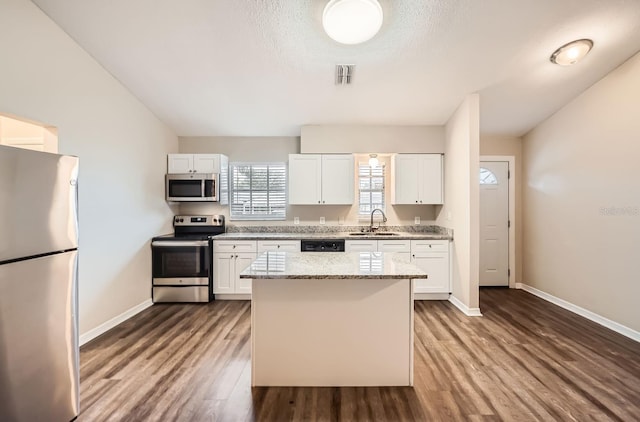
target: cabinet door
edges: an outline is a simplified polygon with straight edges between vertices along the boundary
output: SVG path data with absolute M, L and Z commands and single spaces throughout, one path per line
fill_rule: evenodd
M 393 170 L 392 174 L 393 180 L 392 184 L 393 188 L 391 199 L 392 204 L 419 204 L 419 167 L 420 163 L 417 154 L 398 154 L 392 157 L 392 166 Z
M 321 203 L 321 155 L 309 154 L 290 154 L 288 163 L 289 169 L 289 192 L 288 203 L 294 205 L 312 205 Z
M 345 252 L 376 252 L 378 247 L 378 240 L 345 240 Z
M 354 201 L 354 160 L 353 155 L 322 155 L 322 204 L 352 205 Z
M 193 154 L 168 154 L 167 173 L 171 174 L 190 173 L 193 169 Z
M 193 154 L 193 168 L 196 173 L 220 173 L 220 154 Z
M 428 279 L 414 279 L 414 293 L 450 293 L 449 272 L 449 258 L 448 253 L 412 253 L 412 261 L 419 267 L 427 272 Z
M 251 264 L 256 258 L 256 253 L 239 253 L 235 259 L 235 293 L 250 294 L 252 289 L 252 280 L 244 278 L 239 278 L 239 274 Z
M 228 252 L 221 252 L 219 253 L 214 253 L 213 291 L 215 293 L 230 294 L 235 293 L 235 282 L 234 278 L 235 270 L 235 254 Z
M 420 165 L 419 186 L 420 184 L 419 201 L 422 204 L 443 204 L 442 161 L 442 154 L 424 154 L 419 157 Z

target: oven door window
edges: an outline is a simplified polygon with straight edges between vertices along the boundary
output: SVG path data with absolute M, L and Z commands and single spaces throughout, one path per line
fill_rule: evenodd
M 203 196 L 202 187 L 202 180 L 198 179 L 194 180 L 170 180 L 168 185 L 169 193 L 169 197 L 176 198 L 197 198 Z
M 168 246 L 152 248 L 153 258 L 153 278 L 160 278 L 191 277 L 209 277 L 209 260 L 208 258 L 209 248 L 205 246 L 178 246 L 174 247 Z

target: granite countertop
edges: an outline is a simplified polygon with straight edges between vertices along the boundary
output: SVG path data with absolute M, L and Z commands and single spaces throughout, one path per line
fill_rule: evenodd
M 368 239 L 366 240 L 374 239 L 387 240 L 391 239 L 402 240 L 419 240 L 423 239 L 436 240 L 451 240 L 452 236 L 445 233 L 417 232 L 399 232 L 393 231 L 397 234 L 388 234 L 390 235 L 367 233 L 363 235 L 350 235 L 349 232 L 321 232 L 323 233 L 313 232 L 306 233 L 300 232 L 293 233 L 279 232 L 230 232 L 215 236 L 215 240 L 289 240 L 312 239 L 344 239 L 349 240 Z
M 263 279 L 402 279 L 427 278 L 427 273 L 411 262 L 406 254 L 375 252 L 290 252 L 271 251 L 260 254 L 252 264 L 240 273 L 240 278 Z

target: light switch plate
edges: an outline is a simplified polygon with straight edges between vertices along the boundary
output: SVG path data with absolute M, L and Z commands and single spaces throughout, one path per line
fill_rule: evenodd
M 415 216 L 417 217 L 414 217 L 414 224 L 416 225 L 420 225 L 421 220 L 419 216 Z
M 299 218 L 300 217 L 294 217 L 294 224 L 297 225 L 300 223 Z
M 325 224 L 325 217 L 320 217 L 319 221 L 321 225 L 322 224 Z

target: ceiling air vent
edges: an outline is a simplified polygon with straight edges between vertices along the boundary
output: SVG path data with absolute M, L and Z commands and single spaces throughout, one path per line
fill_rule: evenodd
M 342 85 L 351 84 L 355 67 L 355 65 L 341 64 L 337 64 L 335 72 L 335 85 Z

